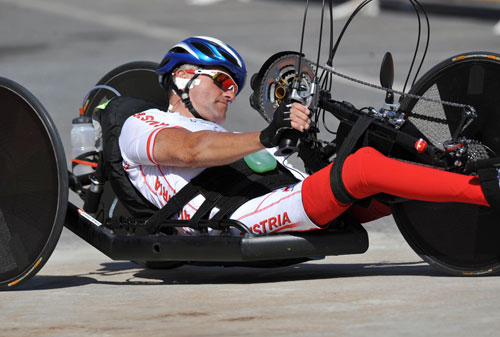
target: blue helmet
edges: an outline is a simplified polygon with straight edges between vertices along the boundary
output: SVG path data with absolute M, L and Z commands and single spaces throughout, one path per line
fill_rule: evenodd
M 160 83 L 164 88 L 166 85 L 165 80 L 175 69 L 183 64 L 189 64 L 198 65 L 202 67 L 209 66 L 219 66 L 223 67 L 229 71 L 236 81 L 240 92 L 244 85 L 246 77 L 246 67 L 244 62 L 240 55 L 230 46 L 219 40 L 211 37 L 201 36 L 197 36 L 188 38 L 173 46 L 167 53 L 161 62 L 156 72 L 160 77 Z

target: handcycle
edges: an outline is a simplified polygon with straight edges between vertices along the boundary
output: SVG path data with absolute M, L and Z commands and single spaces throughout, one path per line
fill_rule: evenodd
M 49 115 L 42 105 L 30 92 L 14 81 L 0 77 L 0 96 L 2 100 L 0 152 L 3 164 L 0 171 L 0 289 L 13 289 L 35 275 L 50 257 L 64 226 L 114 260 L 131 260 L 147 268 L 172 268 L 185 264 L 202 264 L 276 267 L 303 262 L 322 256 L 365 253 L 368 248 L 367 231 L 347 213 L 328 228 L 314 232 L 255 236 L 236 221 L 224 219 L 215 221 L 204 219 L 194 223 L 183 220 L 165 220 L 153 232 L 146 224 L 156 211 L 138 214 L 122 196 L 120 183 L 107 179 L 106 170 L 119 170 L 120 162 L 106 161 L 106 146 L 117 146 L 113 141 L 106 144 L 106 135 L 113 132 L 113 124 L 102 131 L 103 150 L 89 154 L 84 159 L 106 169 L 96 178 L 97 172 L 78 177 L 68 171 L 62 143 Z M 302 52 L 280 52 L 270 57 L 251 79 L 252 90 L 251 105 L 269 122 L 278 106 L 294 99 L 311 104 L 315 127 L 300 140 L 293 134 L 284 139 L 279 151 L 285 156 L 298 149 L 307 171 L 311 173 L 353 151 L 362 144 L 373 146 L 388 156 L 463 174 L 474 174 L 480 165 L 498 165 L 497 157 L 500 152 L 500 142 L 495 126 L 500 122 L 498 90 L 500 86 L 500 55 L 489 52 L 464 53 L 447 59 L 430 70 L 411 86 L 409 92 L 392 90 L 392 58 L 388 53 L 381 66 L 381 85 L 376 87 L 385 91 L 387 100 L 381 109 L 368 108 L 358 109 L 351 104 L 331 98 L 331 75 L 344 76 L 331 67 L 339 39 L 325 66 L 306 59 Z M 426 261 L 442 271 L 456 275 L 492 275 L 500 272 L 499 214 L 491 208 L 453 203 L 433 203 L 402 199 L 387 195 L 378 195 L 374 197 L 390 205 L 397 225 L 409 245 Z M 107 73 L 84 98 L 83 113 L 101 126 L 104 118 L 125 119 L 128 115 L 106 116 L 106 103 L 118 96 L 133 97 L 150 106 L 167 106 L 165 94 L 158 84 L 154 62 L 139 61 L 122 65 Z M 223 235 L 186 237 L 174 234 L 173 227 L 190 227 L 202 230 L 209 227 L 223 230 Z M 331 140 L 320 140 L 318 135 L 321 122 L 328 129 L 324 120 L 327 113 L 341 121 Z M 84 204 L 81 209 L 67 200 L 70 189 L 82 197 Z M 370 121 L 362 133 L 355 133 L 357 122 L 362 119 Z M 226 233 L 231 226 L 240 229 L 243 235 L 233 236 Z M 394 103 L 394 95 L 400 94 L 400 103 Z

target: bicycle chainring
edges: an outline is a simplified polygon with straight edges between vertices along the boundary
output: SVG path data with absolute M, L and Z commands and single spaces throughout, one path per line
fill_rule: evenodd
M 295 52 L 280 52 L 270 57 L 263 65 L 258 73 L 253 75 L 251 81 L 251 86 L 254 91 L 250 97 L 250 105 L 268 122 L 272 121 L 275 110 L 282 104 L 288 101 L 291 93 L 292 83 L 298 79 L 299 54 Z M 314 76 L 314 70 L 311 62 L 302 56 L 300 61 L 301 75 L 301 79 L 299 95 L 308 95 Z

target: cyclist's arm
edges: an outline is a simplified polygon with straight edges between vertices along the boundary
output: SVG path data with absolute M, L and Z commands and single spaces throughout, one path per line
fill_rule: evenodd
M 172 128 L 160 131 L 156 137 L 153 151 L 156 162 L 163 165 L 171 166 L 194 167 L 207 167 L 224 165 L 229 164 L 247 155 L 258 151 L 264 148 L 259 139 L 260 132 L 236 133 L 209 131 L 202 131 L 192 132 L 188 130 L 180 128 Z M 291 125 L 294 129 L 302 131 L 309 129 L 310 123 L 308 108 L 295 102 L 290 110 Z
M 236 133 L 209 131 L 202 131 L 192 132 L 187 129 L 165 129 L 159 132 L 156 138 L 154 148 L 154 158 L 159 164 L 171 166 L 194 167 L 207 167 L 224 165 L 229 164 L 247 155 L 258 151 L 264 148 L 259 139 L 260 132 L 240 133 Z

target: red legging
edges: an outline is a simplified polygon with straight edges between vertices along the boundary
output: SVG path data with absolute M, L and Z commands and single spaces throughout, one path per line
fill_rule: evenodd
M 437 169 L 412 164 L 389 158 L 370 147 L 364 147 L 346 158 L 342 170 L 342 178 L 347 191 L 356 198 L 361 199 L 380 193 L 384 193 L 409 199 L 436 202 L 459 202 L 489 206 L 482 191 L 478 178 L 444 171 Z M 334 196 L 330 186 L 330 175 L 331 165 L 330 165 L 303 180 L 302 197 L 305 210 L 310 219 L 320 226 L 327 224 L 349 208 L 352 204 L 344 204 L 338 201 Z M 375 210 L 380 216 L 388 215 L 387 210 L 380 207 L 380 203 L 375 203 Z

